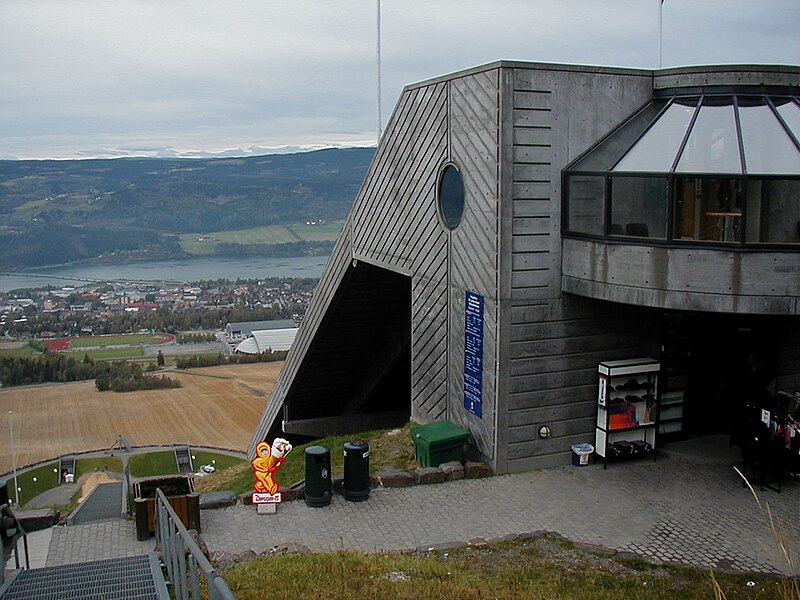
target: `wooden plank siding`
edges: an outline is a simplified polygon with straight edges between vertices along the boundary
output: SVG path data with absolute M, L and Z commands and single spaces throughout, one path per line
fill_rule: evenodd
M 407 100 L 399 114 L 397 129 L 385 135 L 386 156 L 354 208 L 358 216 L 358 224 L 354 229 L 354 257 L 382 267 L 407 273 L 412 276 L 411 389 L 411 417 L 417 421 L 428 422 L 441 418 L 447 410 L 446 380 L 447 316 L 446 306 L 447 250 L 446 233 L 438 221 L 436 202 L 436 184 L 439 171 L 447 156 L 447 84 L 436 84 L 406 91 Z
M 499 204 L 499 157 L 500 153 L 499 122 L 500 70 L 495 69 L 452 80 L 449 85 L 450 158 L 459 168 L 464 178 L 465 200 L 464 212 L 459 226 L 450 233 L 451 254 L 450 259 L 449 296 L 450 317 L 448 387 L 450 392 L 448 418 L 471 431 L 471 439 L 487 460 L 494 462 L 496 442 L 496 366 L 498 306 Z M 468 412 L 464 407 L 465 291 L 480 294 L 484 299 L 482 400 L 482 416 L 478 417 Z

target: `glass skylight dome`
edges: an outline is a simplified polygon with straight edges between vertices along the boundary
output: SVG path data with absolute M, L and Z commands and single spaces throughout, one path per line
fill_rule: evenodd
M 800 104 L 795 96 L 729 95 L 680 96 L 652 101 L 564 170 L 567 193 L 565 232 L 595 236 L 623 236 L 677 241 L 693 241 L 750 244 L 800 244 Z

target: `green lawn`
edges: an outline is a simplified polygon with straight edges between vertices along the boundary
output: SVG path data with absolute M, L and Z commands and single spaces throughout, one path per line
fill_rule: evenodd
M 122 462 L 118 457 L 108 456 L 106 457 L 81 459 L 83 458 L 78 458 L 76 462 L 75 473 L 75 481 L 79 480 L 84 474 L 95 471 L 109 471 L 118 473 L 122 473 Z
M 242 465 L 248 463 L 244 459 L 224 454 L 197 450 L 192 450 L 191 453 L 193 458 L 192 461 L 195 472 L 202 466 L 210 464 L 218 471 L 222 471 L 234 466 Z
M 134 454 L 130 456 L 128 463 L 131 476 L 139 478 L 166 475 L 178 474 L 178 467 L 174 451 L 169 451 L 157 452 L 142 454 Z
M 143 344 L 154 344 L 162 342 L 164 338 L 162 335 L 138 334 L 130 334 L 126 335 L 93 336 L 87 337 L 76 337 L 70 339 L 69 347 L 71 350 L 89 347 L 112 346 L 117 346 Z
M 24 506 L 28 502 L 40 494 L 59 485 L 60 478 L 58 470 L 59 462 L 55 461 L 17 475 L 17 486 L 20 488 L 19 493 L 19 498 L 20 506 Z M 11 499 L 15 499 L 13 475 L 9 475 L 7 481 L 9 496 Z
M 83 352 L 76 353 L 82 361 L 84 355 L 88 354 L 91 359 L 100 361 L 107 360 L 118 360 L 139 358 L 144 356 L 143 348 L 135 347 L 124 347 L 122 348 L 107 348 L 96 350 L 87 350 Z M 156 362 L 155 357 L 152 357 L 152 362 Z
M 0 344 L 0 356 L 26 358 L 38 356 L 42 353 L 27 344 L 26 345 L 14 348 L 5 348 Z

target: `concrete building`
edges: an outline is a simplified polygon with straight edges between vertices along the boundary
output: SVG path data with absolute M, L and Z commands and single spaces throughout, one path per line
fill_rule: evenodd
M 661 362 L 659 393 L 676 399 L 660 438 L 726 430 L 734 416 L 731 407 L 746 371 L 749 385 L 774 391 L 800 389 L 800 68 L 793 66 L 705 66 L 651 71 L 502 61 L 408 86 L 401 95 L 250 446 L 279 432 L 315 435 L 414 421 L 451 420 L 469 430 L 470 440 L 499 473 L 568 463 L 572 443 L 595 441 L 599 362 L 649 356 Z
M 225 332 L 228 340 L 232 342 L 241 340 L 248 337 L 255 331 L 265 331 L 277 329 L 291 329 L 297 327 L 292 319 L 281 319 L 283 320 L 240 322 L 230 322 L 226 324 Z

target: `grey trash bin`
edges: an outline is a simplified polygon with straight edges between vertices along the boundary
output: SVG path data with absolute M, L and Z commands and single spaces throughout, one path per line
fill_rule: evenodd
M 330 449 L 322 446 L 311 446 L 305 449 L 305 503 L 312 507 L 319 507 L 327 505 L 331 502 L 332 492 L 331 462 Z

